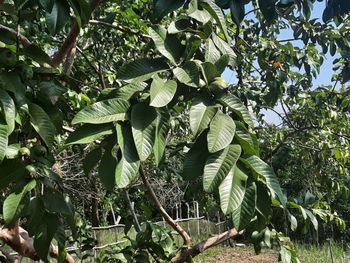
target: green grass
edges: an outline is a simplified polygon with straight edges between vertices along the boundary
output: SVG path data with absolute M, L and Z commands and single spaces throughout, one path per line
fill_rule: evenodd
M 332 262 L 329 244 L 328 243 L 320 246 L 305 244 L 296 244 L 297 251 L 299 259 L 303 263 L 328 263 Z M 333 259 L 335 263 L 346 263 L 350 262 L 350 251 L 344 251 L 340 244 L 332 244 L 332 249 Z

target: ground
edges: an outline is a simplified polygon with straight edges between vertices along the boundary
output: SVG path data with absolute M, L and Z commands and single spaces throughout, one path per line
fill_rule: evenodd
M 237 263 L 235 262 L 244 263 L 271 263 L 278 262 L 278 256 L 276 252 L 272 250 L 264 250 L 257 256 L 254 251 L 251 247 L 243 248 L 233 247 L 235 248 L 227 247 L 217 247 L 210 250 L 205 251 L 205 252 L 194 259 L 194 262 L 199 263 L 214 263 L 218 262 L 223 263 Z

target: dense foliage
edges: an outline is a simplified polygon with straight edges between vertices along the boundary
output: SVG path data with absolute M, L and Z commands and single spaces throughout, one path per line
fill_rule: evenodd
M 182 237 L 185 249 L 173 248 L 170 233 L 147 222 L 140 229 L 132 209 L 130 214 L 138 234 L 132 245 L 104 257 L 124 261 L 149 261 L 151 257 L 174 262 L 183 262 L 218 243 L 214 238 L 193 246 L 190 236 L 164 210 L 150 183 L 150 176 L 169 176 L 204 189 L 201 195 L 216 199 L 223 213 L 235 226 L 220 238 L 227 239 L 243 233 L 251 238 L 257 253 L 264 243 L 269 246 L 274 239 L 280 248 L 280 257 L 283 262 L 298 262 L 292 243 L 274 228 L 273 217 L 281 213 L 288 218 L 292 231 L 297 228 L 296 209 L 306 223 L 311 222 L 317 232 L 319 218 L 343 228 L 344 222 L 334 211 L 331 200 L 341 193 L 348 196 L 347 180 L 349 164 L 349 90 L 344 87 L 350 79 L 349 2 L 344 0 L 326 1 L 322 22 L 312 17 L 313 0 L 248 1 L 238 0 L 145 1 L 51 0 L 5 1 L 0 2 L 0 162 L 0 186 L 3 194 L 2 227 L 0 238 L 23 256 L 49 261 L 48 256 L 55 257 L 61 262 L 73 262 L 73 258 L 67 254 L 65 230 L 69 225 L 74 237 L 78 236 L 75 209 L 64 185 L 59 159 L 60 154 L 71 151 L 83 155 L 82 167 L 93 192 L 112 200 L 128 203 L 128 190 L 132 189 L 135 198 L 146 198 L 142 192 L 146 190 L 152 203 L 173 229 Z M 279 103 L 287 108 L 282 129 L 264 130 L 260 136 L 264 141 L 260 148 L 254 125 L 260 123 L 261 109 L 274 107 Z M 313 82 L 319 75 L 322 63 L 331 56 L 335 56 L 334 86 L 315 89 Z M 298 186 L 288 184 L 288 180 L 282 180 L 286 193 L 297 199 L 287 198 L 269 162 L 283 178 L 301 178 Z M 221 76 L 226 71 L 235 75 L 235 82 L 230 84 Z M 286 27 L 293 32 L 293 39 L 279 39 Z M 99 222 L 98 206 L 95 202 L 95 225 Z M 53 238 L 59 247 L 51 245 Z M 300 200 L 300 191 L 306 197 Z M 305 188 L 305 183 L 314 185 Z M 253 119 L 252 112 L 259 118 Z

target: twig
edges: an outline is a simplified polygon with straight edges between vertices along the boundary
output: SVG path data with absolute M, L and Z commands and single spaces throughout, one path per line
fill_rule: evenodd
M 17 36 L 17 31 L 13 29 L 6 26 L 0 24 L 0 29 L 5 30 L 12 34 L 14 37 L 18 38 L 18 39 L 23 46 L 26 47 L 31 45 L 32 44 L 30 40 L 26 37 L 21 34 L 18 34 Z
M 141 229 L 137 216 L 135 212 L 134 206 L 130 199 L 128 192 L 127 188 L 126 190 L 125 188 L 124 191 L 128 204 L 130 208 L 130 212 L 131 211 L 136 231 L 139 232 L 141 231 Z
M 166 222 L 176 231 L 180 234 L 184 241 L 187 247 L 191 247 L 192 245 L 192 239 L 186 231 L 168 214 L 159 201 L 153 189 L 146 176 L 142 167 L 140 165 L 139 172 L 143 182 L 149 193 L 152 200 L 163 217 Z

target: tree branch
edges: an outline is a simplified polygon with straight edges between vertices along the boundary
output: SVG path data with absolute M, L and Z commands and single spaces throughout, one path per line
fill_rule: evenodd
M 68 53 L 76 42 L 79 34 L 80 29 L 78 24 L 76 20 L 75 20 L 72 25 L 71 30 L 61 47 L 56 53 L 54 56 L 52 61 L 53 67 L 56 67 L 60 65 Z M 90 4 L 91 12 L 92 13 L 103 0 L 91 0 Z
M 33 260 L 40 260 L 35 250 L 34 245 L 34 241 L 30 236 L 29 238 L 28 232 L 19 226 L 19 220 L 17 220 L 14 226 L 10 228 L 4 226 L 0 228 L 0 238 L 3 242 L 9 246 L 20 255 L 29 258 Z M 51 257 L 56 258 L 59 256 L 57 246 L 51 244 L 49 253 Z M 67 253 L 64 263 L 74 263 L 74 258 Z
M 16 38 L 18 38 L 18 41 L 25 47 L 26 47 L 32 44 L 30 40 L 26 37 L 21 34 L 18 34 L 17 36 L 17 31 L 13 29 L 6 26 L 0 24 L 0 30 L 5 30 L 10 33 Z
M 244 231 L 239 232 L 234 228 L 223 233 L 210 238 L 190 248 L 182 250 L 179 254 L 171 259 L 171 263 L 180 263 L 185 262 L 191 258 L 195 257 L 196 256 L 204 251 L 221 243 L 229 239 L 237 236 L 242 234 L 243 232 Z
M 172 218 L 169 215 L 163 207 L 159 201 L 158 198 L 155 193 L 144 172 L 142 166 L 140 166 L 139 171 L 141 178 L 149 193 L 152 200 L 163 217 L 166 222 L 177 232 L 178 232 L 183 239 L 187 247 L 191 247 L 192 245 L 192 239 L 186 231 Z

